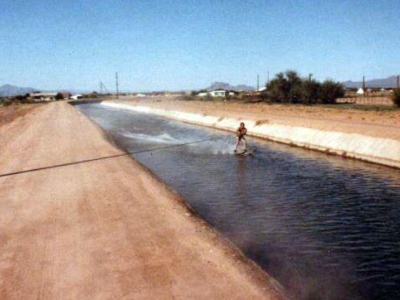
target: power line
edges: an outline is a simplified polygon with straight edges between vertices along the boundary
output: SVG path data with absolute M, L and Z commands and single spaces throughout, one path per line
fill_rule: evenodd
M 36 168 L 27 170 L 13 172 L 2 174 L 0 174 L 0 178 L 27 173 L 35 172 L 43 170 L 58 168 L 63 167 L 80 164 L 103 160 L 125 156 L 135 154 L 139 154 L 149 152 L 166 149 L 171 148 L 180 147 L 188 145 L 201 143 L 214 140 L 217 138 L 209 138 L 211 139 L 200 140 L 191 142 L 160 147 L 142 150 L 134 151 L 128 151 L 124 153 L 96 158 L 61 164 L 49 166 Z
M 100 81 L 100 94 L 104 93 L 103 92 L 103 88 L 104 90 L 108 95 L 110 93 L 102 81 Z
M 259 86 L 260 82 L 259 80 L 260 78 L 258 74 L 257 77 L 257 92 L 259 92 L 260 88 Z

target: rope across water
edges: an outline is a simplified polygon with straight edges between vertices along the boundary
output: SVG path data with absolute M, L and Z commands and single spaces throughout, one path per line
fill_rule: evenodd
M 0 174 L 0 178 L 9 176 L 13 176 L 26 173 L 30 173 L 44 170 L 57 168 L 74 165 L 92 162 L 120 157 L 130 155 L 143 153 L 156 151 L 166 149 L 173 148 L 202 143 L 214 140 L 217 138 L 209 138 L 211 139 L 200 140 L 186 143 L 176 144 L 160 147 L 147 149 L 143 150 L 133 151 L 129 151 L 119 154 L 114 155 L 95 158 L 72 162 L 60 164 L 49 166 L 42 167 L 26 170 L 12 172 L 8 173 Z

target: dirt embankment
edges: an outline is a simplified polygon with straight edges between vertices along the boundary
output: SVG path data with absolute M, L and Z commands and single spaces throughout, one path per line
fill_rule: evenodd
M 10 176 L 0 177 L 0 299 L 229 299 L 282 299 L 275 282 L 244 258 L 208 226 L 189 211 L 179 198 L 141 166 L 128 156 L 102 160 Z M 1 174 L 118 154 L 122 151 L 112 146 L 99 128 L 67 103 L 52 103 L 36 109 L 24 117 L 0 127 L 0 158 Z
M 20 117 L 22 117 L 41 105 L 42 104 L 26 104 L 24 105 L 16 105 L 4 106 L 0 106 L 0 126 L 1 126 L 14 120 Z

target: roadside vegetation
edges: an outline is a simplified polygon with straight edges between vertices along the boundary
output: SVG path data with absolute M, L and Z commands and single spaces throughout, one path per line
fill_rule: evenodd
M 392 100 L 394 104 L 398 107 L 400 107 L 400 89 L 395 89 L 393 92 L 392 96 Z
M 252 91 L 236 93 L 232 96 L 220 97 L 213 97 L 208 94 L 200 97 L 199 94 L 206 94 L 207 90 L 194 91 L 189 95 L 183 95 L 180 99 L 188 101 L 198 100 L 205 101 L 222 101 L 250 103 L 257 103 L 264 102 L 272 104 L 274 103 L 281 104 L 302 104 L 306 105 L 319 104 L 335 104 L 337 99 L 345 96 L 345 88 L 341 83 L 330 80 L 326 80 L 322 82 L 309 78 L 302 78 L 297 72 L 289 70 L 289 71 L 278 73 L 266 86 L 265 91 L 260 92 Z
M 345 91 L 342 84 L 331 80 L 327 80 L 321 83 L 310 78 L 302 78 L 296 71 L 288 71 L 284 73 L 278 73 L 272 81 L 266 86 L 267 90 L 268 91 L 262 94 L 262 98 L 267 102 L 273 103 L 302 104 L 334 104 L 338 98 L 344 97 Z
M 22 96 L 16 96 L 14 97 L 0 97 L 0 106 L 8 106 L 14 104 L 20 104 L 27 103 L 25 98 Z
M 267 84 L 264 91 L 244 91 L 238 92 L 226 91 L 226 97 L 212 97 L 209 90 L 200 90 L 191 92 L 191 94 L 183 95 L 177 98 L 186 101 L 225 102 L 249 104 L 260 103 L 286 105 L 319 105 L 339 109 L 369 111 L 385 112 L 398 111 L 400 107 L 400 89 L 389 89 L 375 88 L 367 89 L 363 95 L 358 94 L 356 89 L 345 88 L 342 83 L 332 80 L 318 81 L 309 77 L 303 77 L 295 71 L 290 70 L 279 73 Z M 392 107 L 391 102 L 395 103 Z

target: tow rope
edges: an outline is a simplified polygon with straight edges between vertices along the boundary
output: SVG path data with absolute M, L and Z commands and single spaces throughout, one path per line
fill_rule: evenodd
M 8 173 L 0 174 L 0 178 L 5 177 L 17 175 L 27 173 L 35 172 L 43 170 L 51 169 L 80 164 L 116 158 L 129 155 L 138 154 L 155 151 L 172 148 L 185 146 L 188 145 L 197 144 L 214 140 L 217 138 L 209 138 L 211 139 L 200 140 L 191 142 L 160 147 L 147 149 L 143 150 L 133 151 L 129 151 L 119 154 L 84 160 L 66 163 L 55 165 L 42 167 L 26 170 L 12 172 Z

